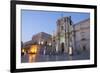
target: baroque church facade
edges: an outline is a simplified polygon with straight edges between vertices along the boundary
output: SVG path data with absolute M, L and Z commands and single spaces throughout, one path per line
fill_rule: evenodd
M 52 46 L 54 46 L 55 49 L 56 47 L 56 52 L 66 53 L 71 54 L 73 54 L 73 51 L 77 51 L 75 50 L 81 51 L 79 50 L 83 51 L 84 49 L 88 51 L 90 51 L 90 19 L 86 19 L 82 21 L 78 22 L 78 23 L 73 25 L 73 23 L 71 19 L 71 16 L 67 17 L 63 17 L 57 20 L 57 26 L 55 34 L 53 35 Z
M 54 35 L 55 37 L 53 40 L 53 42 L 57 43 L 56 44 L 55 49 L 56 47 L 56 52 L 67 53 L 71 51 L 72 49 L 73 44 L 72 46 L 73 43 L 72 40 L 73 42 L 73 35 L 72 37 L 73 33 L 73 31 L 72 33 L 73 29 L 72 23 L 71 16 L 68 17 L 64 17 L 60 19 L 57 20 L 57 25 L 56 34 Z M 55 44 L 54 43 L 54 45 L 55 45 Z M 71 49 L 70 50 L 70 48 L 71 48 Z

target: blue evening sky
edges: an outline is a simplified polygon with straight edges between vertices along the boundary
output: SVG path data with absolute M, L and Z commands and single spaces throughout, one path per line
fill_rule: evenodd
M 67 16 L 71 16 L 72 20 L 74 24 L 85 19 L 90 18 L 90 14 L 88 13 L 80 13 L 76 12 L 78 13 L 74 12 L 58 12 L 44 11 L 40 11 L 26 10 L 21 10 L 21 21 L 22 25 L 21 26 L 22 30 L 21 35 L 22 33 L 22 41 L 25 42 L 31 40 L 33 35 L 34 35 L 40 32 L 45 32 L 51 34 L 56 30 L 56 26 L 57 24 L 56 23 L 57 19 L 61 18 L 63 15 L 63 17 Z

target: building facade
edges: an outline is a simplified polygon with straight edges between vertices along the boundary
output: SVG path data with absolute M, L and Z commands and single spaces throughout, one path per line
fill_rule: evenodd
M 72 43 L 73 36 L 72 38 L 73 31 L 72 33 L 73 29 L 72 22 L 70 15 L 69 17 L 64 17 L 60 19 L 57 20 L 57 28 L 55 41 L 56 43 L 56 52 L 67 53 L 71 50 L 69 48 L 73 46 Z
M 59 52 L 72 54 L 74 50 L 75 51 L 82 51 L 86 50 L 89 51 L 90 49 L 90 19 L 86 19 L 77 23 L 78 24 L 73 24 L 70 16 L 68 17 L 62 17 L 62 18 L 57 20 L 57 30 L 55 35 L 53 39 L 53 42 L 55 42 L 55 44 L 51 44 L 54 45 L 56 44 L 55 49 L 56 47 L 56 52 Z
M 76 50 L 80 50 L 81 51 L 85 50 L 89 51 L 90 49 L 90 19 L 86 19 L 84 20 L 79 22 L 73 25 L 74 31 L 74 35 L 75 33 L 74 37 L 76 38 L 74 38 L 75 46 Z

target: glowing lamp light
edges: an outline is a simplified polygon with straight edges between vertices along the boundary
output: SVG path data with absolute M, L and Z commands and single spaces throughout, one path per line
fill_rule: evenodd
M 22 49 L 22 53 L 26 52 L 24 51 L 26 50 Z
M 33 53 L 33 54 L 37 53 L 38 45 L 32 45 L 30 49 L 29 53 Z

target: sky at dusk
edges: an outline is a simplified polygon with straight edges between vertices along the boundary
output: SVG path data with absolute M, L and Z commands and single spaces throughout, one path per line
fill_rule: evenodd
M 21 34 L 22 34 L 21 38 L 23 42 L 25 42 L 31 40 L 33 35 L 34 35 L 40 32 L 45 32 L 50 34 L 54 34 L 53 33 L 56 29 L 56 24 L 57 26 L 56 22 L 59 18 L 69 16 L 71 16 L 71 18 L 74 24 L 79 22 L 88 18 L 90 18 L 90 14 L 88 13 L 80 13 L 76 12 L 78 13 L 74 12 L 57 12 L 45 11 L 41 11 L 27 10 L 21 10 L 21 31 L 22 29 Z

